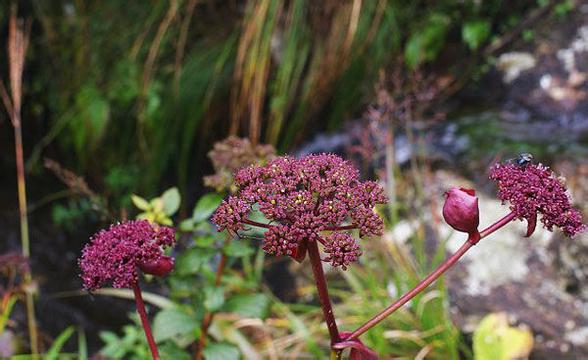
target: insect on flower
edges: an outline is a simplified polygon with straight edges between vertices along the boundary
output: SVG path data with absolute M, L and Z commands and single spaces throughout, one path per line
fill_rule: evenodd
M 515 164 L 521 167 L 528 165 L 528 164 L 532 163 L 532 162 L 534 158 L 532 154 L 530 153 L 524 152 L 519 154 L 517 158 L 513 158 L 506 161 L 508 162 L 506 163 Z

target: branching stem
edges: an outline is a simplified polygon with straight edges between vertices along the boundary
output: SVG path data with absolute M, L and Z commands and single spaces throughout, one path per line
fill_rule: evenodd
M 400 298 L 385 309 L 376 315 L 349 335 L 345 340 L 355 339 L 376 325 L 405 304 L 425 289 L 442 275 L 456 263 L 470 248 L 476 244 L 479 239 L 486 237 L 502 227 L 516 218 L 515 214 L 512 212 L 480 232 L 478 240 L 477 235 L 470 235 L 465 243 L 452 255 L 448 258 L 437 268 L 411 290 L 405 294 Z M 332 348 L 337 349 L 336 345 Z

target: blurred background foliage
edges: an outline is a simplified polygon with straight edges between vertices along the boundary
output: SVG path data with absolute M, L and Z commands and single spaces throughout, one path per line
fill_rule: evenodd
M 380 72 L 393 69 L 409 79 L 416 71 L 436 75 L 432 79 L 442 91 L 451 92 L 471 76 L 472 67 L 478 66 L 503 34 L 516 26 L 530 9 L 547 6 L 544 2 L 522 1 L 506 4 L 502 1 L 350 1 L 327 0 L 322 2 L 263 0 L 240 1 L 182 0 L 136 2 L 53 0 L 20 2 L 20 16 L 33 18 L 33 30 L 25 77 L 26 117 L 29 129 L 34 128 L 33 149 L 28 162 L 29 169 L 39 168 L 42 154 L 51 154 L 60 159 L 64 166 L 84 175 L 99 189 L 118 199 L 132 189 L 141 189 L 151 195 L 162 188 L 162 181 L 179 184 L 184 193 L 204 166 L 205 155 L 214 140 L 230 134 L 248 136 L 252 141 L 272 144 L 282 151 L 288 151 L 318 131 L 328 131 L 339 127 L 344 120 L 358 113 L 369 100 Z M 0 21 L 6 25 L 8 10 L 4 5 L 0 10 Z M 409 84 L 399 91 L 409 92 Z

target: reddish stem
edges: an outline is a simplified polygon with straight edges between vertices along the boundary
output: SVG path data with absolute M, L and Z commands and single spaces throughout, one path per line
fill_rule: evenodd
M 353 225 L 346 225 L 335 227 L 330 227 L 323 229 L 326 231 L 339 231 L 352 230 L 357 228 L 357 226 L 352 224 Z M 268 228 L 271 226 L 270 225 L 248 219 L 244 219 L 241 223 L 247 224 L 253 226 L 264 228 Z
M 133 290 L 135 298 L 136 305 L 142 324 L 149 346 L 153 359 L 154 360 L 160 360 L 159 353 L 154 339 L 152 333 L 151 328 L 149 324 L 146 312 L 145 307 L 140 288 L 138 282 L 133 283 Z
M 331 304 L 326 281 L 319 253 L 318 246 L 316 241 L 308 241 L 308 253 L 311 264 L 321 306 L 330 336 L 331 346 L 340 341 L 340 337 Z
M 376 325 L 405 304 L 426 288 L 450 268 L 473 246 L 481 239 L 489 235 L 516 218 L 515 214 L 511 212 L 507 215 L 479 233 L 479 239 L 477 234 L 470 235 L 465 243 L 452 255 L 448 258 L 437 268 L 411 290 L 378 314 L 361 326 L 348 336 L 345 340 L 355 339 Z M 333 348 L 337 348 L 335 345 Z
M 269 225 L 267 224 L 262 223 L 255 221 L 247 219 L 243 219 L 245 220 L 242 220 L 242 223 L 246 224 L 263 228 L 269 228 Z

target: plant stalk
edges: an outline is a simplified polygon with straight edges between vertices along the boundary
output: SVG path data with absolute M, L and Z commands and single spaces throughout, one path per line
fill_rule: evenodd
M 333 345 L 341 340 L 333 312 L 326 281 L 319 253 L 318 246 L 316 241 L 308 241 L 308 253 L 311 264 L 321 306 L 330 336 L 331 345 Z
M 346 340 L 355 339 L 376 325 L 405 304 L 425 289 L 442 275 L 449 269 L 472 247 L 481 239 L 491 234 L 516 218 L 515 214 L 511 212 L 507 215 L 479 233 L 479 240 L 477 234 L 469 236 L 467 241 L 452 255 L 448 258 L 431 273 L 411 290 L 405 294 L 400 298 L 385 309 L 376 315 L 349 335 Z
M 136 305 L 147 340 L 152 356 L 153 360 L 160 360 L 160 356 L 154 339 L 152 333 L 151 327 L 150 327 L 141 291 L 138 282 L 134 282 L 133 289 Z
M 23 149 L 21 124 L 20 117 L 20 113 L 14 109 L 12 115 L 15 140 L 15 155 L 17 175 L 17 189 L 19 205 L 19 213 L 21 240 L 22 254 L 28 261 L 30 258 L 30 243 L 28 222 L 26 192 L 26 186 Z M 31 353 L 35 356 L 39 353 L 38 344 L 38 338 L 33 293 L 27 289 L 25 299 L 25 304 L 27 316 L 27 320 Z M 29 267 L 24 276 L 24 280 L 26 284 L 32 284 L 32 275 Z

